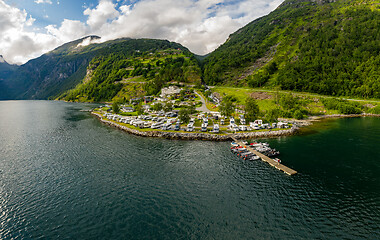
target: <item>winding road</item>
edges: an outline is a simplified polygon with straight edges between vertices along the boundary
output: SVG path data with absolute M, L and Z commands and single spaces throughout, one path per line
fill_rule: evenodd
M 204 99 L 202 95 L 201 95 L 196 91 L 194 91 L 196 95 L 197 94 L 200 98 L 202 103 L 202 106 L 195 109 L 198 111 L 206 112 L 208 113 L 212 113 L 210 112 L 216 113 L 216 111 L 211 111 L 207 108 L 205 99 Z

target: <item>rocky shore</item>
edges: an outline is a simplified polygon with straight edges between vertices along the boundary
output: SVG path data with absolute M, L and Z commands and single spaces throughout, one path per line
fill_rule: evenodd
M 237 133 L 233 133 L 225 135 L 217 134 L 202 133 L 188 132 L 177 132 L 155 131 L 141 131 L 124 126 L 112 121 L 107 120 L 102 118 L 100 114 L 92 112 L 91 114 L 97 117 L 103 123 L 117 128 L 127 132 L 138 136 L 147 137 L 154 137 L 170 139 L 191 140 L 196 140 L 219 141 L 230 141 L 234 138 L 239 139 L 265 138 L 270 137 L 274 137 L 294 135 L 298 131 L 298 127 L 293 127 L 288 129 L 273 131 L 246 132 Z
M 328 119 L 331 118 L 347 118 L 364 117 L 380 117 L 380 114 L 364 113 L 360 114 L 352 114 L 348 115 L 340 114 L 328 115 L 316 116 L 314 120 Z

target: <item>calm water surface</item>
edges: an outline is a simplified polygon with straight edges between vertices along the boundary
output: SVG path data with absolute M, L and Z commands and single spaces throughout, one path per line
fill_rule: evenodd
M 0 239 L 380 239 L 380 118 L 342 119 L 323 123 L 313 127 L 316 132 L 307 135 L 267 140 L 273 146 L 281 151 L 281 158 L 285 164 L 300 172 L 295 176 L 288 176 L 261 161 L 249 162 L 242 161 L 229 152 L 229 143 L 168 140 L 136 137 L 102 124 L 81 109 L 89 109 L 94 105 L 43 101 L 7 101 L 0 104 Z

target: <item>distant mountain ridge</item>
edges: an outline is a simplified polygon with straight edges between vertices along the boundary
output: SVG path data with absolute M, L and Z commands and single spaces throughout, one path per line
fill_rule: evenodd
M 2 55 L 0 55 L 0 99 L 7 99 L 11 98 L 10 92 L 8 87 L 6 84 L 6 80 L 18 67 L 19 66 L 15 65 L 8 64 Z
M 100 38 L 96 36 L 88 36 L 65 44 L 45 54 L 22 65 L 17 67 L 17 71 L 7 72 L 6 77 L 1 83 L 4 90 L 0 95 L 0 99 L 46 99 L 56 97 L 80 84 L 86 75 L 88 64 L 94 57 L 116 53 L 132 54 L 137 51 L 144 51 L 170 48 L 188 50 L 179 44 L 170 42 L 165 40 L 137 39 L 123 38 L 101 43 L 97 43 Z
M 0 63 L 5 63 L 6 62 L 2 55 L 0 55 Z

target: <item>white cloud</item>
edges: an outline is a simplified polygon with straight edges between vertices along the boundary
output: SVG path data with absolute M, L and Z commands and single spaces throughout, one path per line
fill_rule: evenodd
M 83 41 L 77 45 L 77 49 L 79 47 L 81 47 L 87 46 L 93 43 L 99 43 L 99 40 L 95 39 L 90 38 L 92 37 L 88 37 L 84 39 L 83 40 Z
M 35 19 L 28 15 L 26 11 L 8 5 L 2 0 L 0 0 L 0 55 L 3 55 L 7 62 L 12 63 L 22 63 L 29 59 L 36 57 L 49 50 L 53 47 L 60 43 L 55 37 L 47 34 L 43 34 L 25 30 L 27 28 L 33 26 Z
M 76 20 L 72 20 L 64 19 L 64 20 L 59 28 L 53 25 L 48 25 L 46 28 L 48 34 L 53 36 L 60 40 L 62 42 L 66 42 L 83 37 L 86 33 L 86 28 L 85 24 L 81 22 Z
M 38 4 L 42 4 L 47 3 L 48 4 L 52 4 L 52 1 L 50 0 L 35 0 L 34 2 Z
M 113 19 L 119 16 L 119 12 L 115 9 L 115 5 L 111 1 L 107 0 L 100 0 L 100 1 L 96 8 L 94 9 L 87 8 L 84 12 L 84 15 L 88 15 L 88 18 L 87 23 L 91 28 L 95 30 L 107 23 L 108 19 Z
M 283 0 L 242 0 L 239 2 L 228 0 L 184 0 L 180 1 L 176 0 L 143 0 L 136 3 L 132 6 L 128 5 L 124 5 L 119 8 L 119 15 L 115 15 L 108 17 L 108 21 L 97 21 L 96 29 L 90 22 L 94 10 L 85 9 L 85 11 L 89 16 L 88 24 L 91 28 L 91 32 L 100 36 L 105 40 L 112 39 L 119 37 L 133 37 L 138 38 L 143 37 L 165 39 L 178 42 L 189 48 L 192 51 L 198 54 L 205 54 L 215 49 L 227 39 L 229 35 L 249 22 L 274 10 Z M 101 1 L 96 9 L 100 8 L 100 5 L 110 1 Z
M 49 25 L 45 27 L 46 33 L 36 33 L 30 30 L 33 26 L 35 19 L 28 15 L 25 10 L 21 10 L 6 4 L 4 0 L 0 0 L 0 52 L 8 62 L 24 62 L 28 59 L 35 57 L 64 43 L 89 35 L 97 35 L 102 37 L 102 41 L 110 40 L 121 37 L 166 39 L 178 42 L 187 47 L 196 54 L 205 54 L 211 52 L 226 40 L 228 36 L 249 22 L 274 10 L 284 0 L 241 0 L 237 2 L 233 0 L 152 0 L 129 1 L 115 0 L 100 0 L 96 7 L 85 7 L 83 14 L 88 17 L 86 22 L 66 19 L 59 25 Z M 50 3 L 52 0 L 35 0 L 36 3 Z

